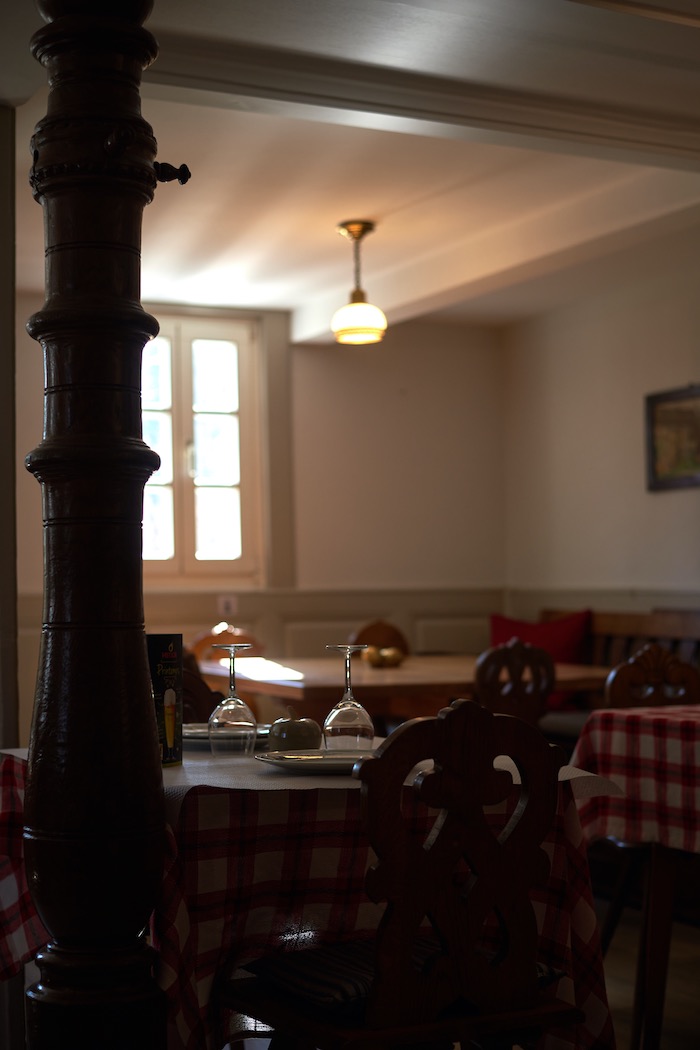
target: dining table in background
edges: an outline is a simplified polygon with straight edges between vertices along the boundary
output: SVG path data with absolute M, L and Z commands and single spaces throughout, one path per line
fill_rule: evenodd
M 352 662 L 352 680 L 354 696 L 373 718 L 378 715 L 405 719 L 418 716 L 433 716 L 453 699 L 473 696 L 477 656 L 464 654 L 408 655 L 398 667 L 373 667 L 357 656 Z M 259 696 L 278 701 L 281 708 L 289 704 L 300 714 L 322 723 L 326 715 L 339 699 L 343 690 L 343 665 L 337 658 L 326 656 L 274 660 L 257 657 L 239 656 L 236 660 L 236 676 L 239 693 L 254 702 Z M 557 692 L 602 692 L 610 668 L 589 665 L 555 664 L 555 688 Z M 200 670 L 207 683 L 214 689 L 225 692 L 228 679 L 228 658 L 219 661 L 203 661 Z
M 230 1017 L 223 1028 L 214 1007 L 217 980 L 226 972 L 283 945 L 288 949 L 315 942 L 348 938 L 375 928 L 379 911 L 364 895 L 364 877 L 371 858 L 360 818 L 360 783 L 349 775 L 289 773 L 251 758 L 214 759 L 204 751 L 186 752 L 183 765 L 163 770 L 167 816 L 166 852 L 163 877 L 152 921 L 152 939 L 157 950 L 156 977 L 169 1002 L 169 1050 L 221 1050 L 232 1029 L 234 1038 L 241 1032 Z M 585 848 L 574 797 L 608 788 L 602 780 L 563 768 L 557 818 L 543 846 L 552 862 L 547 885 L 533 895 L 540 936 L 541 961 L 567 974 L 559 980 L 557 995 L 578 1005 L 586 1017 L 572 1043 L 570 1036 L 543 1039 L 539 1050 L 615 1050 Z M 43 945 L 44 932 L 32 909 L 21 862 L 21 807 L 26 764 L 20 754 L 0 754 L 1 783 L 0 814 L 11 814 L 13 866 L 0 900 L 0 958 L 7 978 Z M 19 897 L 24 902 L 20 910 L 11 903 Z
M 673 915 L 674 883 L 678 868 L 688 854 L 700 855 L 700 707 L 694 705 L 652 707 L 614 708 L 593 711 L 583 728 L 571 760 L 574 765 L 614 781 L 621 789 L 620 794 L 591 797 L 578 800 L 579 814 L 584 835 L 589 842 L 607 837 L 632 846 L 647 846 L 649 854 L 635 988 L 634 1015 L 631 1047 L 654 1050 L 661 1046 L 664 1001 Z

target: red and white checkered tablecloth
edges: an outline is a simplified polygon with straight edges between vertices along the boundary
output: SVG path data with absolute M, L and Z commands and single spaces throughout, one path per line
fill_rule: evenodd
M 47 941 L 48 935 L 37 915 L 26 882 L 23 858 L 23 843 L 22 836 L 26 762 L 11 754 L 0 753 L 0 980 L 7 979 L 18 973 L 24 963 L 30 960 Z
M 657 843 L 672 848 L 700 854 L 700 707 L 691 705 L 660 707 L 605 709 L 592 712 L 581 733 L 571 763 L 615 781 L 622 790 L 622 795 L 605 795 L 578 800 L 579 813 L 585 836 L 589 841 L 610 836 L 629 843 Z
M 364 896 L 364 875 L 370 859 L 360 822 L 360 791 L 341 776 L 334 787 L 263 790 L 237 789 L 200 785 L 187 789 L 169 832 L 164 876 L 152 921 L 153 942 L 158 949 L 157 980 L 168 996 L 172 1044 L 192 1050 L 221 1050 L 223 1030 L 215 1011 L 215 978 L 225 965 L 239 966 L 282 944 L 291 949 L 375 928 L 378 910 Z M 544 845 L 552 861 L 548 886 L 534 897 L 542 961 L 567 973 L 556 990 L 561 997 L 575 1002 L 586 1014 L 573 1042 L 569 1033 L 552 1034 L 544 1039 L 539 1050 L 616 1050 L 608 1006 L 585 847 L 571 786 L 569 782 L 560 784 L 560 808 L 555 825 Z M 12 899 L 27 892 L 21 862 L 21 798 L 10 783 L 23 783 L 24 762 L 0 754 L 3 767 L 1 810 L 8 829 L 0 845 L 16 861 L 10 873 L 10 893 L 0 882 L 0 920 L 6 910 L 16 933 L 6 936 L 6 922 L 0 923 L 0 960 L 6 960 L 5 977 L 11 974 L 43 944 L 46 936 L 31 908 L 28 894 L 22 911 L 13 908 Z

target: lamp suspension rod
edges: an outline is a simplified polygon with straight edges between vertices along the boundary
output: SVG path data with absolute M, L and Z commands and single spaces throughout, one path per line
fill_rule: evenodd
M 337 232 L 351 240 L 353 249 L 353 256 L 354 278 L 355 290 L 361 290 L 360 253 L 360 242 L 366 234 L 372 232 L 375 227 L 375 222 L 368 220 L 351 220 L 338 224 Z
M 352 245 L 353 249 L 354 281 L 354 289 L 361 289 L 360 255 L 360 238 L 355 238 Z

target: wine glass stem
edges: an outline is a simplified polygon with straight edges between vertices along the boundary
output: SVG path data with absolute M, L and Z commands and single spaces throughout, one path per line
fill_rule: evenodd
M 345 657 L 345 692 L 347 697 L 352 697 L 351 682 L 351 652 L 346 650 Z
M 235 654 L 232 650 L 230 653 L 229 668 L 229 695 L 232 697 L 236 697 L 235 665 Z

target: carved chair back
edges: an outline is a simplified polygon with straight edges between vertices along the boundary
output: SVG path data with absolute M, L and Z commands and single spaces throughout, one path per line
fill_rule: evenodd
M 410 653 L 410 646 L 405 636 L 401 630 L 387 621 L 378 620 L 367 624 L 351 634 L 348 640 L 348 644 L 364 644 L 380 648 L 396 648 L 406 655 Z
M 223 694 L 211 689 L 200 675 L 187 668 L 183 668 L 183 723 L 206 723 L 217 704 L 223 699 Z
M 251 647 L 241 655 L 254 656 L 263 656 L 265 646 L 250 632 L 227 623 L 223 622 L 194 638 L 188 646 L 189 651 L 193 654 L 198 664 L 208 661 L 217 661 L 224 655 L 222 651 L 212 648 L 218 644 L 250 643 Z
M 606 681 L 605 693 L 607 707 L 659 706 L 673 704 L 691 704 L 700 703 L 700 671 L 694 666 L 681 660 L 668 649 L 656 643 L 650 643 L 612 670 Z
M 494 713 L 514 715 L 535 726 L 546 710 L 547 700 L 553 690 L 555 679 L 554 665 L 551 658 L 545 650 L 513 638 L 509 642 L 495 646 L 481 653 L 477 660 L 475 672 L 475 695 L 483 706 Z
M 378 861 L 368 873 L 366 887 L 371 900 L 388 902 L 377 939 L 376 973 L 367 1018 L 380 1026 L 429 1021 L 458 1002 L 468 1002 L 481 1011 L 520 1009 L 537 998 L 537 929 L 529 893 L 534 885 L 545 883 L 549 867 L 541 845 L 554 820 L 562 755 L 535 729 L 491 713 L 472 700 L 460 700 L 434 718 L 412 720 L 399 727 L 375 757 L 364 761 L 356 773 L 362 783 L 362 804 L 370 842 Z M 406 780 L 415 803 L 434 811 L 434 821 L 426 837 L 418 836 L 406 810 Z M 427 928 L 441 948 L 437 957 L 421 971 L 415 966 L 416 947 Z M 510 757 L 522 782 L 515 788 L 510 771 L 493 767 L 498 755 Z M 497 940 L 485 951 L 483 940 L 488 924 L 498 914 Z M 490 807 L 507 806 L 511 822 L 496 819 Z M 419 770 L 424 761 L 432 759 L 433 769 Z M 514 814 L 516 795 L 522 808 Z

